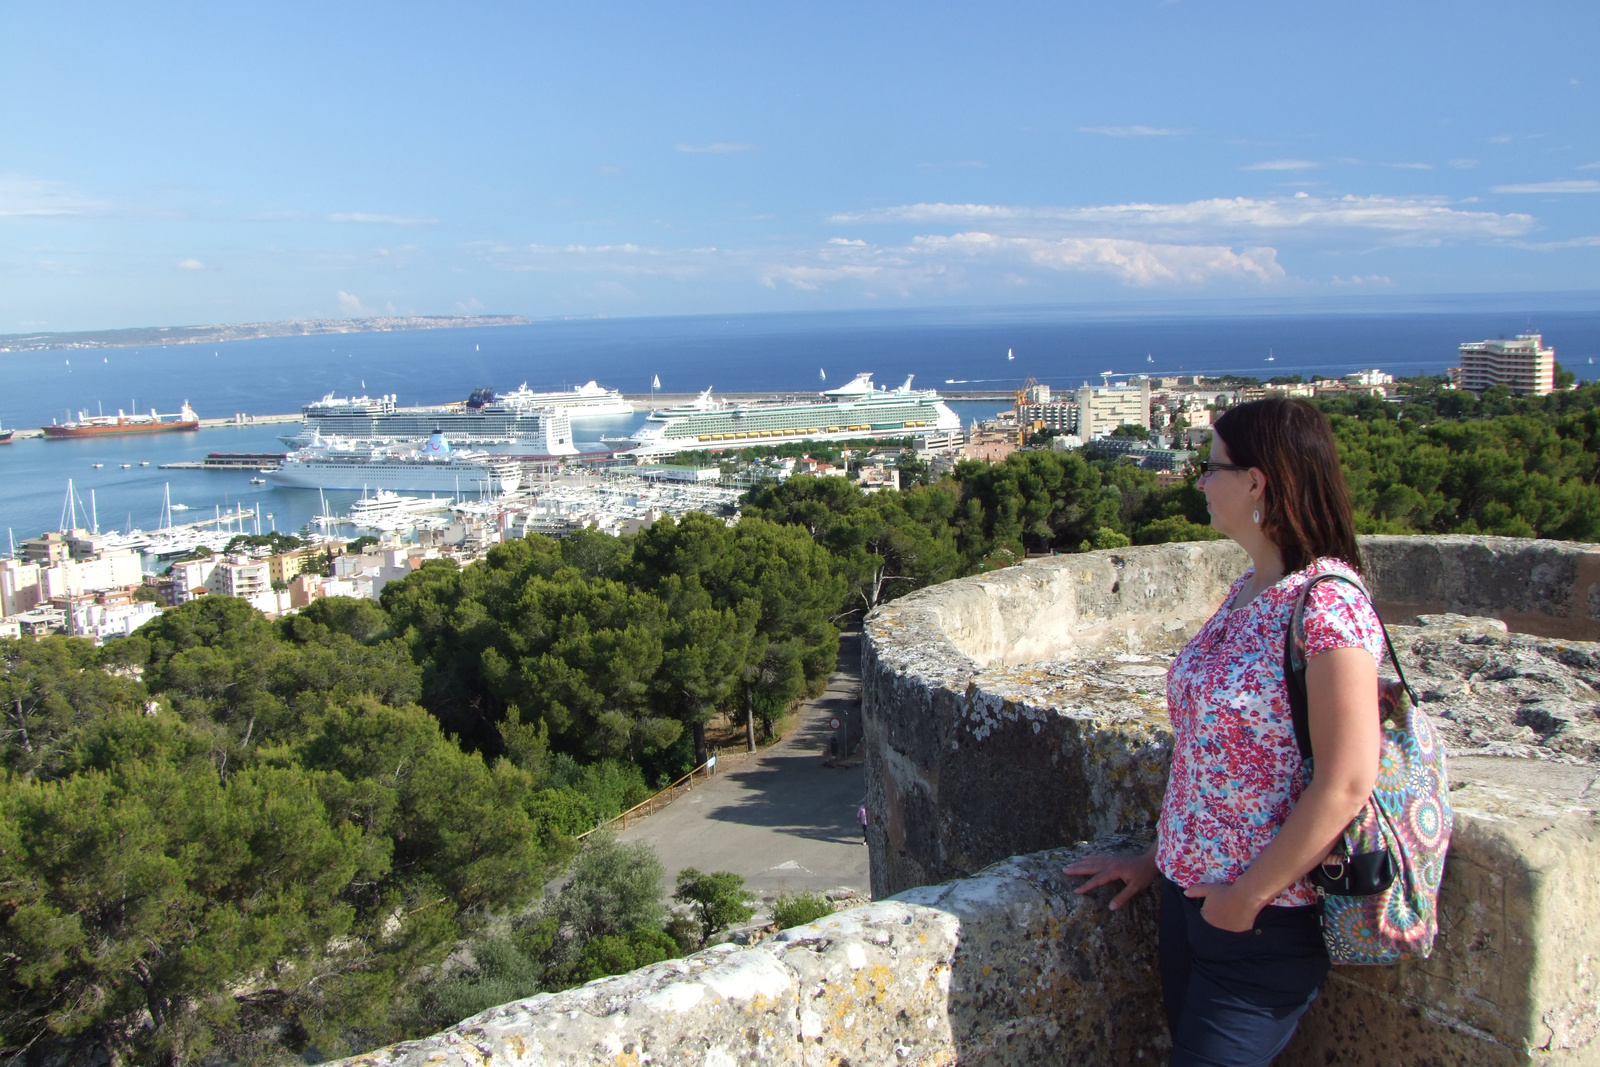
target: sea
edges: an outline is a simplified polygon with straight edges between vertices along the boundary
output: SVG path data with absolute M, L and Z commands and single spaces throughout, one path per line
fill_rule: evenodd
M 563 389 L 591 380 L 626 393 L 648 395 L 656 378 L 662 393 L 813 391 L 846 382 L 863 370 L 890 387 L 913 375 L 915 387 L 947 390 L 1013 390 L 1028 377 L 1060 389 L 1130 374 L 1337 375 L 1374 367 L 1398 376 L 1444 372 L 1462 342 L 1539 331 L 1565 368 L 1592 380 L 1600 350 L 1600 294 L 1470 297 L 1374 301 L 1333 311 L 1282 303 L 933 309 L 543 321 L 528 325 L 274 338 L 216 344 L 0 352 L 0 428 L 27 428 L 120 409 L 173 412 L 186 400 L 204 418 L 289 413 L 324 395 L 395 394 L 403 406 L 464 400 L 475 387 Z M 252 470 L 162 470 L 160 464 L 203 459 L 208 452 L 282 451 L 278 437 L 293 425 L 242 425 L 175 433 L 69 440 L 23 439 L 0 447 L 0 530 L 13 542 L 72 522 L 105 530 L 155 529 L 169 500 L 179 523 L 243 507 L 242 531 L 298 531 L 324 507 L 341 512 L 360 494 L 251 485 Z M 626 436 L 645 418 L 633 416 L 575 425 L 580 450 L 603 450 L 602 437 Z M 966 424 L 1011 406 L 993 400 L 953 402 Z

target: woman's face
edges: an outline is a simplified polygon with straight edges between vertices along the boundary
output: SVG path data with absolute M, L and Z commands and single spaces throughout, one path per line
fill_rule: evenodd
M 1245 471 L 1227 470 L 1203 473 L 1197 482 L 1198 486 L 1205 494 L 1213 528 L 1237 541 L 1238 535 L 1255 526 L 1252 514 L 1259 506 L 1259 493 L 1255 488 L 1261 484 L 1261 474 L 1254 469 Z M 1229 464 L 1234 463 L 1221 436 L 1213 434 L 1210 455 L 1210 462 Z

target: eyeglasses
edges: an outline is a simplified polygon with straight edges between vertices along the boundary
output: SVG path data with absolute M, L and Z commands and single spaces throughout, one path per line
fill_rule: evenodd
M 1199 463 L 1199 469 L 1202 474 L 1224 471 L 1247 471 L 1251 469 L 1249 467 L 1225 463 L 1207 461 Z

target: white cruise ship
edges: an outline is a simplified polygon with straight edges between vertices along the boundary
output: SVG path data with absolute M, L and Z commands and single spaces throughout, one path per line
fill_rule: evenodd
M 526 411 L 559 407 L 564 409 L 572 421 L 630 416 L 635 412 L 633 406 L 619 391 L 600 387 L 594 379 L 566 391 L 533 392 L 524 381 L 518 389 L 504 394 L 494 394 L 487 389 L 474 394 L 475 399 L 488 392 L 483 399 L 485 405 L 500 410 Z M 473 407 L 473 401 L 469 400 L 468 406 Z
M 731 404 L 713 398 L 709 388 L 691 403 L 652 412 L 642 427 L 629 439 L 637 446 L 628 453 L 640 457 L 704 448 L 722 449 L 794 441 L 818 441 L 910 436 L 961 429 L 960 419 L 933 390 L 913 390 L 911 376 L 899 389 L 876 389 L 868 371 L 844 386 L 821 393 L 817 400 Z
M 533 394 L 524 388 L 506 398 L 493 398 L 490 390 L 478 390 L 469 403 L 405 409 L 397 407 L 395 396 L 337 398 L 331 394 L 303 407 L 303 431 L 279 438 L 292 447 L 308 446 L 317 435 L 376 441 L 412 441 L 426 438 L 435 431 L 441 431 L 452 441 L 471 444 L 504 443 L 533 446 L 544 456 L 576 455 L 569 407 L 522 403 L 522 396 L 573 395 L 569 394 Z
M 521 465 L 517 459 L 495 458 L 469 451 L 454 452 L 442 433 L 434 432 L 419 448 L 398 450 L 367 442 L 354 442 L 317 436 L 311 445 L 286 455 L 279 468 L 266 476 L 276 486 L 323 489 L 361 489 L 403 491 L 426 491 L 475 495 L 499 495 L 517 489 L 521 482 Z

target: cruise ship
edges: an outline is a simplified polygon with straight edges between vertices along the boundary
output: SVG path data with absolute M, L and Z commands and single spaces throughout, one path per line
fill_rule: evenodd
M 652 412 L 631 439 L 635 446 L 628 454 L 642 457 L 703 448 L 721 449 L 796 441 L 820 441 L 920 435 L 961 429 L 960 418 L 933 390 L 913 390 L 911 376 L 898 389 L 875 388 L 871 372 L 863 372 L 847 385 L 821 393 L 817 400 L 729 404 L 712 397 L 709 387 L 694 402 Z
M 438 428 L 454 441 L 471 444 L 503 443 L 533 446 L 546 456 L 577 455 L 571 424 L 574 419 L 601 418 L 632 414 L 632 406 L 619 392 L 606 389 L 591 381 L 570 391 L 540 393 L 529 390 L 526 383 L 510 393 L 497 396 L 492 389 L 479 388 L 465 404 L 399 409 L 394 394 L 340 398 L 330 394 L 303 407 L 304 430 L 280 439 L 294 447 L 308 445 L 313 434 L 330 434 L 369 440 L 419 440 Z
M 486 405 L 495 405 L 508 410 L 532 410 L 555 407 L 562 407 L 573 421 L 630 416 L 634 413 L 633 405 L 617 390 L 612 390 L 599 386 L 594 379 L 566 391 L 532 392 L 524 381 L 517 390 L 498 395 L 490 388 L 476 389 L 467 403 L 469 409 L 481 409 Z
M 316 435 L 312 445 L 287 454 L 278 468 L 265 474 L 273 485 L 296 488 L 413 491 L 498 495 L 517 489 L 521 482 L 521 465 L 517 459 L 497 458 L 469 451 L 453 451 L 443 433 L 435 432 L 417 448 L 397 450 L 368 441 L 356 442 Z

